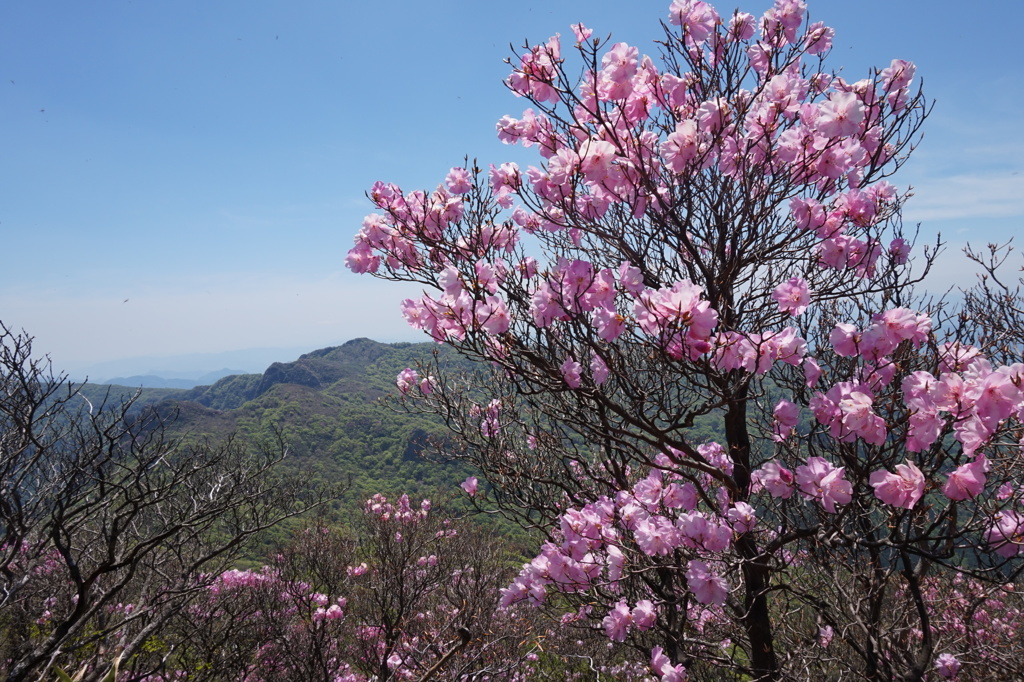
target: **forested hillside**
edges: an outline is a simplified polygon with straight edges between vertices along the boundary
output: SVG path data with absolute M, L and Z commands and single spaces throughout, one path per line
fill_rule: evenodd
M 419 456 L 427 436 L 444 432 L 438 423 L 426 417 L 397 413 L 380 400 L 395 391 L 395 375 L 438 350 L 435 344 L 383 344 L 364 338 L 308 353 L 293 361 L 272 363 L 263 374 L 248 374 L 225 377 L 214 384 L 188 390 L 143 388 L 137 404 L 174 419 L 172 430 L 183 436 L 219 440 L 233 433 L 246 438 L 274 438 L 278 431 L 289 449 L 289 465 L 332 480 L 352 478 L 352 500 L 360 500 L 375 492 L 423 494 L 442 488 L 452 489 L 468 474 L 462 466 L 427 461 Z M 87 384 L 82 391 L 92 402 L 102 401 L 109 391 L 108 401 L 141 389 Z

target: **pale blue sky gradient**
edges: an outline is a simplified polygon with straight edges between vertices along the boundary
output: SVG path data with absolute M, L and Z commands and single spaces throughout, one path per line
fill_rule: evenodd
M 315 349 L 364 335 L 383 340 L 421 340 L 400 318 L 397 302 L 411 291 L 346 273 L 342 260 L 369 205 L 362 193 L 378 178 L 406 187 L 434 187 L 467 154 L 487 164 L 523 155 L 497 142 L 493 124 L 503 114 L 519 115 L 526 104 L 503 88 L 509 44 L 541 41 L 557 31 L 571 40 L 570 24 L 579 21 L 653 55 L 669 0 L 519 2 L 303 2 L 156 0 L 82 2 L 38 0 L 5 3 L 0 9 L 0 233 L 6 256 L 0 275 L 0 320 L 35 335 L 37 350 L 51 354 L 57 366 L 76 372 L 112 359 L 274 347 Z M 954 255 L 961 241 L 1000 241 L 1021 230 L 1024 214 L 1022 53 L 1017 33 L 1024 20 L 1024 1 L 809 0 L 811 16 L 837 29 L 831 62 L 855 80 L 896 57 L 916 61 L 928 96 L 938 101 L 919 150 L 896 183 L 917 188 L 905 216 L 928 236 L 940 230 L 952 244 L 936 288 L 967 274 Z M 769 4 L 743 1 L 739 7 L 759 15 Z

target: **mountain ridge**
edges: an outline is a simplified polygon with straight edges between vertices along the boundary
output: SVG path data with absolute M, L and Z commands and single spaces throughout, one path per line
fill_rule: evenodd
M 427 416 L 401 412 L 381 402 L 382 397 L 397 393 L 395 378 L 399 372 L 438 352 L 450 355 L 433 343 L 381 343 L 365 337 L 304 353 L 292 361 L 271 363 L 262 373 L 233 374 L 190 389 L 131 387 L 85 383 L 82 393 L 91 399 L 120 399 L 137 394 L 137 404 L 172 422 L 171 431 L 187 438 L 221 439 L 233 434 L 252 441 L 282 437 L 290 452 L 289 466 L 299 468 L 312 477 L 320 476 L 333 480 L 351 479 L 357 494 L 386 493 L 432 494 L 439 489 L 451 490 L 470 472 L 461 464 L 431 462 L 420 457 L 430 439 L 443 441 L 447 434 L 440 421 Z M 463 363 L 453 355 L 444 361 Z

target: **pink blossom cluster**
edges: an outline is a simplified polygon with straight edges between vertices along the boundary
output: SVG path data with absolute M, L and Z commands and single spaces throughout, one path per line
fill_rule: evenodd
M 876 497 L 886 504 L 911 510 L 923 496 L 926 482 L 925 476 L 913 461 L 908 460 L 904 463 L 896 465 L 895 473 L 884 470 L 879 470 L 872 473 L 869 478 L 870 485 L 874 488 Z
M 752 506 L 744 502 L 729 503 L 726 495 L 710 507 L 702 508 L 700 491 L 695 483 L 671 471 L 671 458 L 659 454 L 658 465 L 628 490 L 620 491 L 614 498 L 602 497 L 578 509 L 570 509 L 561 516 L 558 541 L 546 543 L 537 557 L 525 566 L 511 586 L 503 590 L 501 604 L 506 607 L 523 600 L 536 604 L 544 601 L 549 589 L 564 592 L 577 592 L 601 585 L 614 590 L 629 568 L 629 556 L 637 552 L 655 558 L 682 552 L 692 555 L 686 575 L 694 599 L 701 605 L 723 605 L 730 587 L 720 572 L 717 557 L 731 548 L 735 536 L 752 531 L 757 523 L 757 514 Z M 655 623 L 659 607 L 657 601 L 643 599 L 633 604 L 621 600 L 608 612 L 603 621 L 606 632 L 614 641 L 623 641 L 631 629 L 646 630 Z M 713 443 L 700 447 L 700 456 L 714 469 L 731 472 L 732 464 L 723 448 Z M 708 473 L 698 482 L 707 491 L 715 486 L 715 478 Z
M 852 325 L 844 323 L 837 324 L 830 335 L 830 342 L 837 353 L 842 356 L 849 357 L 861 356 L 880 364 L 882 360 L 893 353 L 902 341 L 909 341 L 918 349 L 927 340 L 932 328 L 932 322 L 930 317 L 905 308 L 894 308 L 874 316 L 871 325 L 862 332 Z
M 365 513 L 386 522 L 395 522 L 399 524 L 415 524 L 425 519 L 432 505 L 429 499 L 423 499 L 418 508 L 412 508 L 409 496 L 403 493 L 394 504 L 388 502 L 384 494 L 376 493 L 367 500 L 364 505 Z
M 790 215 L 797 227 L 814 233 L 820 240 L 817 251 L 818 261 L 822 266 L 838 270 L 853 269 L 859 277 L 869 278 L 874 276 L 879 258 L 883 253 L 880 242 L 875 238 L 860 238 L 856 235 L 884 220 L 895 203 L 897 196 L 895 188 L 884 180 L 863 189 L 856 187 L 835 195 L 827 206 L 814 198 L 792 198 L 789 203 Z M 908 248 L 904 240 L 898 239 L 892 242 L 887 253 L 895 264 L 906 263 Z
M 999 555 L 1008 558 L 1024 553 L 1024 514 L 1008 509 L 997 512 L 994 516 L 992 524 L 986 532 L 984 538 L 989 547 Z
M 393 269 L 405 267 L 414 268 L 423 264 L 412 235 L 417 234 L 430 239 L 439 239 L 453 223 L 461 220 L 463 213 L 462 197 L 451 192 L 445 185 L 440 185 L 431 195 L 418 190 L 405 195 L 396 185 L 377 182 L 370 191 L 371 198 L 378 207 L 385 210 L 385 214 L 370 214 L 363 222 L 362 228 L 355 237 L 355 247 L 347 254 L 346 265 L 355 272 L 376 272 L 382 263 Z M 415 227 L 415 232 L 409 233 L 409 229 Z
M 803 497 L 819 502 L 825 510 L 831 513 L 837 513 L 836 504 L 848 504 L 852 500 L 853 487 L 844 477 L 845 467 L 836 467 L 828 461 L 820 457 L 809 457 L 803 465 L 797 467 L 795 473 L 795 481 L 797 488 Z M 782 471 L 780 467 L 778 474 Z
M 549 101 L 557 101 L 557 92 L 553 86 L 558 75 L 561 58 L 559 36 L 554 36 L 545 43 L 534 47 L 521 57 L 519 66 L 508 79 L 508 84 L 512 91 L 521 96 L 528 96 L 540 102 Z
M 429 395 L 433 393 L 435 380 L 433 376 L 420 377 L 417 371 L 410 368 L 406 368 L 396 377 L 396 385 L 401 393 L 407 394 L 416 386 L 423 395 Z
M 550 274 L 535 285 L 531 298 L 531 314 L 534 321 L 541 328 L 549 326 L 556 320 L 566 320 L 582 313 L 591 313 L 602 335 L 607 340 L 614 340 L 622 330 L 606 331 L 607 324 L 600 323 L 615 313 L 616 281 L 614 273 L 610 269 L 595 270 L 590 262 L 579 259 L 570 260 L 562 258 L 558 260 Z
M 443 270 L 438 279 L 444 288 L 444 294 L 437 298 L 425 295 L 418 300 L 406 299 L 402 304 L 402 313 L 411 326 L 425 331 L 438 342 L 464 338 L 468 332 L 481 330 L 489 334 L 501 334 L 508 330 L 511 320 L 505 301 L 485 287 L 496 290 L 494 281 L 505 276 L 504 263 L 500 261 L 497 265 L 480 261 L 476 268 L 482 279 L 489 276 L 490 282 L 483 285 L 485 293 L 476 295 L 464 288 L 456 270 L 450 266 Z
M 726 371 L 740 369 L 753 373 L 766 374 L 778 361 L 792 366 L 801 366 L 807 353 L 807 344 L 794 327 L 785 327 L 781 331 L 762 333 L 744 333 L 729 331 L 718 334 L 714 341 L 714 352 L 713 361 L 716 367 Z
M 1021 389 L 1024 364 L 994 367 L 975 347 L 945 346 L 938 375 L 922 370 L 907 373 L 899 383 L 900 396 L 908 411 L 905 445 L 910 453 L 925 452 L 949 429 L 962 446 L 963 458 L 954 458 L 940 489 L 947 498 L 958 501 L 975 498 L 984 490 L 991 463 L 980 451 L 1007 420 L 1024 418 L 1024 393 Z M 862 364 L 861 381 L 837 383 L 824 392 L 816 392 L 808 405 L 818 422 L 828 427 L 831 437 L 843 442 L 863 441 L 879 447 L 891 437 L 886 422 L 875 409 L 876 397 L 891 384 L 898 366 L 889 358 L 903 342 L 918 348 L 927 341 L 932 327 L 930 318 L 899 307 L 874 316 L 872 323 L 864 332 L 849 324 L 837 324 L 829 338 L 838 356 L 857 358 Z M 913 509 L 928 486 L 927 475 L 910 459 L 891 470 L 874 470 L 868 480 L 878 498 L 891 506 Z M 791 435 L 792 415 L 777 417 L 777 434 Z
M 687 674 L 684 666 L 680 664 L 673 665 L 670 659 L 664 653 L 664 649 L 660 646 L 656 646 L 651 649 L 651 668 L 659 677 L 664 682 L 685 682 L 687 679 Z
M 786 500 L 791 498 L 795 491 L 799 491 L 802 498 L 816 502 L 827 512 L 835 514 L 838 510 L 836 506 L 848 504 L 853 498 L 853 485 L 846 478 L 846 468 L 837 466 L 822 457 L 808 457 L 804 464 L 798 466 L 795 473 L 774 461 L 766 462 L 751 474 L 753 492 L 766 491 L 771 497 Z
M 711 350 L 711 335 L 718 321 L 718 314 L 702 296 L 702 289 L 688 280 L 682 280 L 669 287 L 656 290 L 645 289 L 634 303 L 634 313 L 638 325 L 649 336 L 657 338 L 670 355 L 676 358 L 687 357 L 692 360 Z
M 794 316 L 800 316 L 805 312 L 810 303 L 810 293 L 807 282 L 803 278 L 793 277 L 775 288 L 772 293 L 772 297 L 778 304 L 780 311 L 789 313 Z
M 887 434 L 886 422 L 873 409 L 874 393 L 868 385 L 863 383 L 840 382 L 824 393 L 818 392 L 811 399 L 809 406 L 818 422 L 828 426 L 830 435 L 835 439 L 845 442 L 852 442 L 859 437 L 872 445 L 880 445 L 885 441 Z
M 625 641 L 628 631 L 633 628 L 642 631 L 650 629 L 656 621 L 657 613 L 651 601 L 646 599 L 640 599 L 633 608 L 630 608 L 625 600 L 618 601 L 603 620 L 604 631 L 612 641 L 620 642 Z
M 949 371 L 939 371 L 938 377 L 922 371 L 912 373 L 902 381 L 902 389 L 907 406 L 913 411 L 906 446 L 912 451 L 921 451 L 931 446 L 942 432 L 948 422 L 952 422 L 957 440 L 962 444 L 964 453 L 970 457 L 989 440 L 1003 422 L 1012 417 L 1021 420 L 1024 415 L 1024 393 L 1021 389 L 1021 381 L 1024 376 L 1024 364 L 995 367 L 974 348 L 948 349 L 944 362 Z M 955 350 L 963 359 L 954 359 L 951 354 Z
M 260 570 L 245 570 L 231 569 L 219 575 L 217 579 L 209 587 L 210 592 L 215 595 L 225 591 L 240 589 L 251 589 L 264 586 L 278 579 L 278 574 L 273 568 L 265 567 Z

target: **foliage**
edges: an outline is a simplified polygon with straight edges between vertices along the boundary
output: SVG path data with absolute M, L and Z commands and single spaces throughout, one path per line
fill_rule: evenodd
M 153 413 L 134 414 L 131 401 L 94 404 L 62 376 L 53 376 L 48 363 L 32 358 L 30 337 L 12 334 L 0 323 L 0 672 L 8 682 L 32 679 L 56 666 L 63 670 L 78 670 L 77 679 L 100 680 L 116 661 L 144 650 L 154 634 L 244 551 L 248 542 L 277 522 L 322 503 L 332 491 L 296 478 L 281 477 L 275 467 L 286 455 L 279 440 L 255 447 L 238 441 L 182 443 L 168 437 L 163 420 Z

